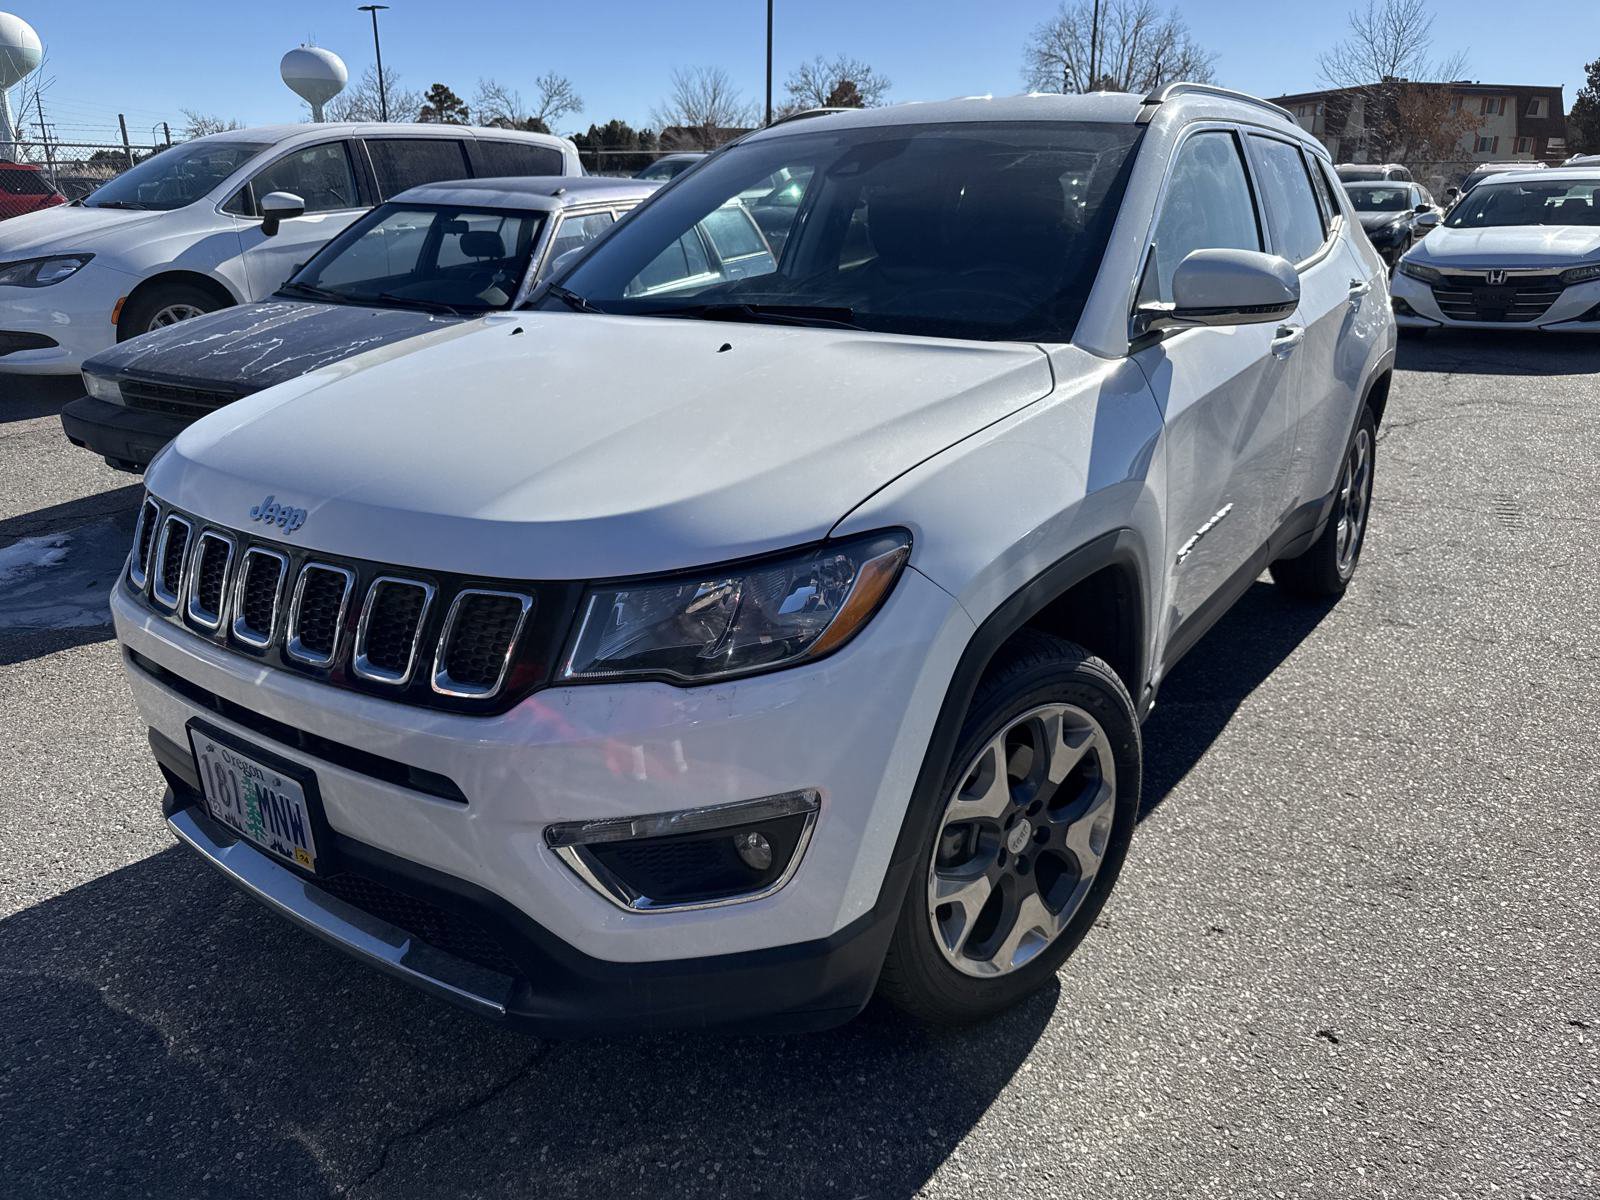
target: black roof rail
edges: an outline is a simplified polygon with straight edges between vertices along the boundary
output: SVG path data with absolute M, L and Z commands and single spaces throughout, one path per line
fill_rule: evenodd
M 782 124 L 804 119 L 844 112 L 857 111 L 856 109 L 844 107 L 817 107 L 799 111 L 775 118 L 766 128 L 772 128 Z
M 1178 95 L 1187 94 L 1207 95 L 1253 105 L 1267 110 L 1296 124 L 1294 116 L 1288 109 L 1250 94 L 1209 84 L 1186 81 L 1175 81 L 1150 92 L 1142 102 L 1146 107 L 1158 105 Z M 1146 121 L 1150 118 L 1142 115 L 1142 119 Z

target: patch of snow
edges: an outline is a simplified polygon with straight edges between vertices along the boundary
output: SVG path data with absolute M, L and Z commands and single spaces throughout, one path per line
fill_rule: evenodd
M 8 547 L 0 548 L 0 585 L 6 584 L 29 571 L 59 566 L 66 559 L 70 536 L 62 534 L 22 539 Z

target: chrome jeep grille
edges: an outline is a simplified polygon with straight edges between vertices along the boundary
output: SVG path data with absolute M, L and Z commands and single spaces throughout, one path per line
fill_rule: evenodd
M 149 498 L 142 507 L 124 584 L 161 617 L 230 650 L 339 685 L 411 703 L 476 711 L 502 707 L 546 680 L 579 587 L 573 584 L 497 584 L 305 551 L 285 542 L 254 541 L 246 532 L 212 525 Z

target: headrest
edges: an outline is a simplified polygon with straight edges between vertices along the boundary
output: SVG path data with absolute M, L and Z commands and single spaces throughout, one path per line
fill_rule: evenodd
M 506 257 L 506 251 L 503 239 L 498 232 L 479 230 L 462 233 L 460 237 L 460 250 L 463 255 L 470 258 L 489 259 Z

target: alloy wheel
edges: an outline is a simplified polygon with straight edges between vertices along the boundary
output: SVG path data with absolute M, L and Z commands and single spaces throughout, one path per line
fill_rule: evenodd
M 1359 429 L 1342 471 L 1337 498 L 1336 565 L 1341 578 L 1350 575 L 1360 548 L 1369 511 L 1372 485 L 1372 447 L 1370 431 L 1364 427 Z
M 170 326 L 205 314 L 205 310 L 193 305 L 184 303 L 174 303 L 166 306 L 157 311 L 151 319 L 148 329 L 153 330 Z
M 926 904 L 935 942 L 949 963 L 965 974 L 986 979 L 1021 969 L 1060 936 L 1082 906 L 1103 861 L 1115 816 L 1116 774 L 1110 739 L 1100 724 L 1083 709 L 1067 704 L 1048 704 L 1019 715 L 985 745 L 963 775 L 943 814 L 929 871 Z

